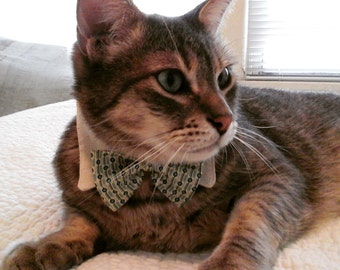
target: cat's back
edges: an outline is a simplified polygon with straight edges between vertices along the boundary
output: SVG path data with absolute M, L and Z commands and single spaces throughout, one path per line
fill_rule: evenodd
M 277 145 L 284 156 L 298 168 L 309 184 L 312 199 L 319 201 L 322 206 L 319 210 L 320 214 L 330 209 L 338 209 L 340 212 L 340 95 L 333 93 L 299 92 L 281 91 L 269 89 L 263 89 L 241 88 L 239 89 L 240 115 L 240 126 L 244 120 L 252 127 Z
M 268 119 L 273 116 L 273 120 L 282 120 L 282 127 L 287 128 L 285 119 L 289 120 L 296 119 L 290 123 L 290 127 L 297 122 L 302 125 L 306 124 L 307 128 L 309 123 L 320 124 L 317 126 L 322 126 L 330 124 L 336 128 L 340 129 L 340 121 L 339 117 L 340 111 L 340 94 L 329 92 L 319 92 L 289 91 L 270 89 L 239 87 L 239 99 L 242 110 L 248 117 Z M 277 128 L 281 127 L 280 123 L 275 123 Z M 317 128 L 315 125 L 313 129 Z
M 340 95 L 326 92 L 321 93 L 313 92 L 296 92 L 268 89 L 257 89 L 240 87 L 239 91 L 240 113 L 241 117 L 245 117 L 253 125 L 273 139 L 276 143 L 282 146 L 293 141 L 300 141 L 320 142 L 323 146 L 327 140 L 340 144 Z

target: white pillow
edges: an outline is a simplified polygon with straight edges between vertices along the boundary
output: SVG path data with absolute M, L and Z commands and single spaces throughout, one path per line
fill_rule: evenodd
M 20 42 L 6 39 L 0 37 L 0 116 L 12 113 L 21 110 L 51 103 L 66 100 L 71 98 L 71 90 L 73 82 L 73 75 L 70 54 L 65 47 Z

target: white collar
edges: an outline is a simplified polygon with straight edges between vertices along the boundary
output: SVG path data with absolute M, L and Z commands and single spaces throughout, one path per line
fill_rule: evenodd
M 82 191 L 86 191 L 95 188 L 95 184 L 92 173 L 92 168 L 91 164 L 90 155 L 91 151 L 98 150 L 107 150 L 110 148 L 98 138 L 96 136 L 87 124 L 80 107 L 77 102 L 77 129 L 79 148 L 79 175 L 78 188 Z M 214 187 L 216 180 L 215 163 L 215 159 L 211 158 L 203 163 L 203 174 L 200 180 L 199 185 L 209 188 Z

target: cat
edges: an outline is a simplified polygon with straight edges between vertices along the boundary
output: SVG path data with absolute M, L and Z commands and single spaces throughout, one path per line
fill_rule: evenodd
M 78 104 L 78 116 L 69 125 L 63 136 L 54 161 L 57 178 L 67 207 L 64 228 L 35 242 L 20 245 L 8 255 L 3 265 L 3 269 L 68 269 L 101 252 L 123 250 L 143 250 L 153 252 L 197 252 L 213 248 L 212 255 L 198 266 L 198 270 L 272 270 L 280 250 L 327 218 L 338 217 L 340 212 L 340 96 L 332 94 L 284 92 L 279 90 L 247 88 L 238 85 L 232 70 L 233 62 L 230 57 L 228 47 L 217 33 L 224 12 L 231 2 L 227 0 L 208 0 L 182 17 L 168 18 L 157 15 L 143 15 L 130 0 L 79 0 L 77 9 L 78 35 L 73 54 L 75 77 L 74 93 Z M 92 158 L 92 166 L 99 165 L 109 157 L 114 162 L 113 154 L 117 154 L 123 165 L 122 172 L 112 176 L 117 182 L 110 184 L 119 186 L 117 179 L 140 165 L 161 166 L 157 179 L 153 179 L 154 171 L 141 170 L 141 181 L 131 180 L 138 187 L 130 193 L 126 189 L 122 194 L 130 197 L 113 206 L 118 191 L 105 188 L 102 175 L 94 173 L 109 168 L 92 169 L 90 183 L 82 183 L 80 164 Z M 195 179 L 185 176 L 169 196 L 166 189 L 155 186 L 167 179 L 173 179 L 164 170 L 175 165 L 186 173 L 191 172 Z M 190 185 L 191 194 L 184 199 L 171 197 L 181 191 L 185 196 L 187 191 L 181 187 Z M 93 138 L 90 151 L 86 140 Z

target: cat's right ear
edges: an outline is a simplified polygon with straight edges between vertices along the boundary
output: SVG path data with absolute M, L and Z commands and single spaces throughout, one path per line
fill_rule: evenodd
M 219 27 L 223 21 L 222 19 L 225 12 L 228 7 L 232 1 L 233 0 L 207 0 L 203 5 L 200 11 L 199 15 L 199 19 L 200 21 L 210 33 L 214 36 L 217 32 Z
M 107 46 L 113 42 L 117 43 L 122 40 L 127 39 L 131 31 L 134 27 L 136 23 L 143 15 L 133 3 L 131 0 L 78 0 L 77 7 L 77 45 L 83 55 L 91 59 L 97 59 L 101 58 L 106 54 Z

